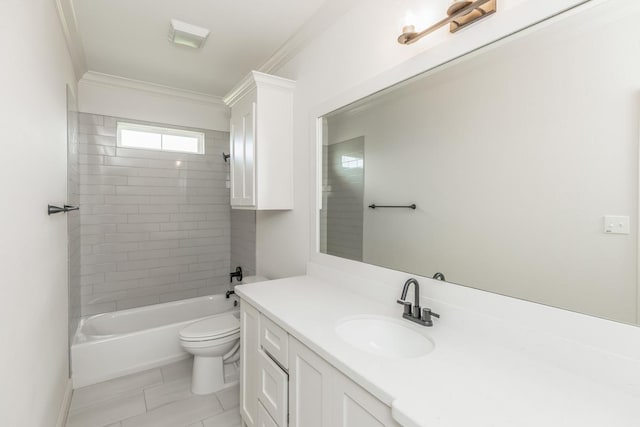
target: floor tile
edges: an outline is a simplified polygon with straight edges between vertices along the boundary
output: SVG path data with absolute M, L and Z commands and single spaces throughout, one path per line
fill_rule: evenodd
M 109 425 L 114 423 L 119 426 L 117 422 L 125 418 L 135 416 L 141 414 L 145 414 L 146 408 L 142 391 L 138 394 L 133 396 L 125 396 L 113 398 L 106 401 L 89 406 L 70 415 L 67 422 L 67 427 L 100 427 Z
M 126 419 L 122 421 L 122 427 L 181 427 L 196 423 L 201 420 L 212 417 L 223 412 L 222 407 L 214 393 L 210 395 L 200 396 L 195 395 L 189 398 L 170 403 L 159 407 L 141 415 Z
M 163 378 L 165 382 L 169 382 L 184 378 L 190 378 L 192 374 L 193 361 L 193 357 L 189 357 L 189 358 L 167 365 L 161 368 Z
M 191 389 L 191 377 L 179 379 L 146 389 L 144 391 L 147 408 L 149 411 L 166 404 L 176 401 L 188 398 L 192 396 Z
M 236 362 L 235 363 L 225 364 L 224 367 L 224 371 L 225 383 L 228 383 L 235 382 L 239 381 L 239 364 L 240 363 Z
M 203 427 L 241 427 L 241 419 L 240 415 L 239 410 L 230 410 L 218 415 L 203 420 Z
M 230 409 L 235 408 L 239 406 L 239 400 L 240 396 L 239 385 L 235 385 L 235 386 L 224 389 L 216 393 L 217 396 L 221 403 L 224 410 L 226 411 Z
M 74 390 L 70 410 L 70 415 L 86 407 L 114 398 L 132 395 L 141 392 L 146 387 L 162 384 L 162 377 L 160 369 L 154 369 L 122 377 Z

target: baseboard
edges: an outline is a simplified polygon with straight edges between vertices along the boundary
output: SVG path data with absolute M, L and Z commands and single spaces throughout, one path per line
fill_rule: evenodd
M 65 388 L 64 394 L 56 424 L 56 427 L 65 427 L 70 406 L 73 392 L 72 380 L 68 378 Z

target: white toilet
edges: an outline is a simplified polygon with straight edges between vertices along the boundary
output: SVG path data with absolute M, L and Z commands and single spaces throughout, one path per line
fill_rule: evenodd
M 238 352 L 240 340 L 240 328 L 239 311 L 209 317 L 191 324 L 184 328 L 179 333 L 180 343 L 185 351 L 194 355 L 192 379 L 192 393 L 199 395 L 210 394 L 218 391 L 225 387 L 224 374 L 224 361 L 233 357 Z M 266 278 L 257 276 L 249 276 L 241 283 L 251 283 L 268 280 Z
M 213 393 L 225 387 L 224 376 L 224 360 L 234 354 L 239 346 L 240 330 L 240 322 L 237 316 L 230 313 L 215 316 L 193 323 L 181 330 L 179 334 L 180 341 L 184 350 L 194 355 L 192 379 L 192 392 L 199 395 Z

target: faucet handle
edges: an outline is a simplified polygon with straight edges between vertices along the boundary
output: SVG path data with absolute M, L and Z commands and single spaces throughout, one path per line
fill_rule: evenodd
M 403 305 L 404 310 L 404 314 L 406 314 L 411 315 L 412 309 L 412 303 L 409 301 L 399 299 L 398 298 L 397 303 Z
M 423 308 L 422 311 L 422 315 L 421 319 L 423 323 L 427 326 L 433 326 L 433 322 L 432 317 L 440 318 L 440 315 L 434 312 L 432 312 L 430 308 Z

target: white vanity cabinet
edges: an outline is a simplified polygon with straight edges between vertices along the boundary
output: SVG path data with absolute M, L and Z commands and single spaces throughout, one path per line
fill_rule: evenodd
M 401 427 L 398 423 L 394 421 L 391 415 L 391 409 L 347 377 L 303 344 L 290 336 L 289 341 L 290 352 L 289 357 L 290 362 L 289 403 L 290 419 L 289 426 L 294 427 Z
M 230 138 L 230 200 L 232 208 L 255 210 L 285 210 L 293 208 L 293 90 L 296 82 L 286 79 L 253 71 L 224 98 L 224 102 L 231 107 Z
M 243 300 L 241 304 L 241 413 L 244 425 L 248 427 L 359 427 L 400 427 L 392 418 L 390 408 L 351 380 L 252 306 Z
M 255 308 L 243 301 L 242 300 L 240 308 L 241 333 L 240 337 L 240 361 L 241 365 L 240 372 L 240 412 L 245 426 L 250 427 L 258 427 L 258 393 L 259 359 L 260 354 L 259 335 L 260 329 L 259 320 L 260 314 Z

